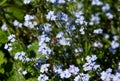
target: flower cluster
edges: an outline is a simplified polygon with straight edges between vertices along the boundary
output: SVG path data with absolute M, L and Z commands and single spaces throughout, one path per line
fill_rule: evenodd
M 75 77 L 74 81 L 81 81 L 79 80 L 85 81 L 89 81 L 90 76 L 87 74 L 81 73 Z
M 27 80 L 25 81 L 32 81 L 36 80 L 41 81 L 95 81 L 93 80 L 100 81 L 119 81 L 120 79 L 120 39 L 120 21 L 119 23 L 120 17 L 119 13 L 120 11 L 119 1 L 97 0 L 23 0 L 21 1 L 13 0 L 14 5 L 9 1 L 4 0 L 0 5 L 0 19 L 1 17 L 0 24 L 1 28 L 0 29 L 0 56 L 4 54 L 4 58 L 0 62 L 0 74 L 6 76 L 1 78 L 1 81 L 9 81 L 6 79 L 18 81 L 20 79 L 16 79 L 19 75 L 21 81 Z M 6 69 L 7 64 L 10 69 Z M 119 63 L 119 65 L 116 64 Z
M 84 71 L 95 70 L 101 67 L 99 66 L 101 65 L 97 65 L 95 61 L 97 59 L 96 55 L 94 55 L 90 56 L 92 57 L 88 56 L 85 58 L 87 62 L 88 63 L 86 63 L 83 65 L 83 69 Z
M 112 70 L 113 69 L 109 68 L 107 70 L 102 72 L 101 75 L 101 79 L 104 81 L 119 81 L 120 79 L 120 73 L 118 73 L 114 74 L 116 75 L 112 74 Z
M 31 61 L 31 59 L 26 56 L 25 57 L 25 52 L 21 51 L 23 52 L 17 52 L 14 57 L 16 60 L 21 60 L 23 62 Z
M 4 47 L 4 49 L 8 50 L 9 51 L 13 50 L 12 49 L 12 43 L 15 42 L 15 36 L 16 35 L 12 34 L 8 36 L 8 39 L 9 43 L 6 43 Z
M 25 21 L 24 22 L 24 26 L 31 28 L 34 28 L 37 24 L 38 23 L 34 20 L 35 18 L 35 16 L 33 15 L 26 14 L 24 17 Z
M 53 68 L 53 71 L 59 76 L 61 76 L 59 77 L 63 79 L 64 78 L 69 78 L 73 75 L 74 76 L 78 74 L 79 70 L 79 68 L 73 65 L 70 65 L 68 69 L 62 70 L 63 69 L 59 66 L 60 67 L 57 66 Z

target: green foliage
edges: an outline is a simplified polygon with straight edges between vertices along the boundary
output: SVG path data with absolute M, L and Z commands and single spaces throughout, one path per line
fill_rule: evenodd
M 9 5 L 11 6 L 6 9 L 6 12 L 10 14 L 10 16 L 12 16 L 19 21 L 23 21 L 25 13 L 24 10 L 18 7 L 17 7 L 17 3 L 16 6 L 16 7 L 15 7 L 11 5 Z
M 0 31 L 0 44 L 3 43 L 4 43 L 8 42 L 8 38 L 6 37 L 8 37 L 8 33 L 1 30 Z
M 14 71 L 14 73 L 12 75 L 7 81 L 26 81 L 24 77 L 22 77 L 24 76 L 20 74 L 16 71 Z
M 4 53 L 0 51 L 0 73 L 4 74 L 4 68 L 2 68 L 2 64 L 6 62 L 6 59 L 4 57 Z

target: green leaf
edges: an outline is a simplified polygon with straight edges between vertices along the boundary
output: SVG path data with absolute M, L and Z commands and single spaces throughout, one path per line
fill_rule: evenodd
M 38 51 L 39 46 L 38 45 L 38 41 L 34 41 L 36 42 L 33 42 L 29 48 L 28 49 L 29 53 L 30 51 L 30 55 L 35 53 L 36 55 L 34 56 L 39 57 L 42 59 L 46 58 L 45 57 L 45 55 L 41 55 Z
M 5 3 L 6 3 L 7 0 L 0 0 L 0 6 L 1 6 Z
M 28 78 L 30 79 L 26 80 L 27 81 L 37 81 L 37 78 Z
M 0 65 L 4 63 L 5 61 L 6 63 L 6 58 L 5 60 L 3 52 L 0 51 Z
M 4 31 L 0 30 L 0 43 L 4 43 L 8 42 L 8 33 L 6 32 L 2 32 Z
M 33 56 L 39 55 L 38 50 L 38 46 L 39 48 L 38 43 L 37 41 L 36 41 L 32 43 L 28 49 L 29 53 L 31 54 L 31 53 L 35 55 Z
M 21 0 L 14 0 L 14 3 L 17 5 L 22 6 L 23 5 L 23 1 Z
M 18 52 L 24 51 L 24 47 L 21 45 L 23 44 L 21 44 L 17 41 L 13 43 L 12 44 L 12 51 L 10 52 L 14 57 L 14 53 L 15 54 Z
M 90 42 L 89 44 L 86 40 L 85 45 L 85 55 L 91 54 L 90 53 L 90 49 L 91 47 Z
M 29 50 L 33 50 L 37 52 L 36 50 L 38 50 L 38 41 L 36 41 L 32 43 L 28 49 Z
M 77 63 L 78 64 L 82 63 L 81 62 L 80 58 L 78 58 L 76 59 Z
M 12 14 L 10 15 L 13 15 L 17 20 L 22 22 L 24 18 L 25 12 L 23 11 L 25 10 L 20 8 L 16 6 L 13 7 L 11 6 L 7 8 L 7 12 L 10 13 Z
M 0 66 L 0 73 L 4 74 L 4 68 L 1 68 Z
M 24 75 L 19 74 L 16 70 L 14 73 L 7 81 L 26 81 L 24 77 L 22 76 Z
M 0 73 L 4 73 L 4 68 L 1 67 L 2 64 L 6 62 L 6 58 L 5 60 L 3 52 L 0 51 Z

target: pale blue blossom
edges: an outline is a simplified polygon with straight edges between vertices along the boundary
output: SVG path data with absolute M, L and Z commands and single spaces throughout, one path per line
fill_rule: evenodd
M 16 35 L 12 34 L 8 36 L 8 41 L 13 42 L 15 42 L 15 36 Z
M 25 70 L 21 73 L 24 75 L 28 74 L 27 73 L 27 71 Z
M 61 73 L 62 69 L 61 70 L 62 65 L 60 63 L 59 65 L 53 66 L 53 71 L 56 73 Z
M 32 1 L 30 0 L 24 0 L 24 2 L 23 0 L 24 4 L 28 4 Z
M 92 70 L 96 70 L 101 67 L 99 66 L 101 65 L 97 65 L 95 61 L 97 59 L 96 55 L 91 55 L 93 56 L 88 56 L 85 58 L 87 62 L 87 64 L 86 62 L 83 66 L 83 70 L 86 71 Z
M 13 25 L 18 27 L 21 28 L 22 27 L 22 23 L 18 22 L 20 21 L 15 20 L 13 23 Z
M 70 46 L 70 43 L 71 39 L 70 38 L 66 38 L 62 37 L 62 38 L 58 40 L 59 44 L 64 46 L 68 45 L 66 46 Z
M 35 16 L 33 15 L 26 14 L 24 17 L 25 21 L 29 21 L 35 18 Z
M 86 34 L 85 33 L 85 29 L 84 28 L 80 28 L 80 30 L 79 30 L 82 35 Z
M 50 64 L 43 64 L 42 66 L 41 64 L 40 72 L 42 72 L 43 73 L 48 71 L 48 66 L 49 68 Z
M 114 54 L 118 51 L 117 50 L 111 47 L 109 47 L 109 51 L 113 54 Z
M 104 34 L 104 37 L 107 39 L 111 38 L 110 37 L 110 35 L 108 34 Z
M 27 62 L 32 60 L 25 55 L 26 53 L 22 51 L 21 52 L 17 52 L 14 57 L 15 60 L 21 60 L 23 62 Z
M 47 46 L 44 42 L 41 46 L 39 46 L 38 52 L 40 52 L 40 54 L 43 54 L 48 55 L 52 53 L 50 52 L 52 52 L 50 48 L 48 47 Z
M 77 75 L 74 79 L 74 81 L 79 81 L 83 79 L 79 76 L 81 75 Z
M 65 75 L 64 77 L 66 78 L 70 78 L 71 76 L 71 74 L 69 70 L 67 69 L 64 71 Z
M 97 56 L 96 55 L 92 55 L 91 58 L 92 62 L 93 61 L 97 60 Z
M 60 4 L 63 4 L 67 1 L 63 0 L 58 0 L 59 5 Z
M 80 11 L 74 11 L 73 13 L 77 19 L 78 18 L 81 17 L 82 14 L 83 16 L 84 12 Z
M 103 29 L 99 28 L 97 29 L 96 29 L 92 32 L 95 34 L 102 34 L 103 33 Z
M 25 26 L 32 29 L 33 28 L 37 25 L 37 22 L 35 21 L 30 21 L 35 19 L 35 15 L 32 15 L 26 14 L 24 17 L 25 22 L 24 20 L 24 26 Z
M 120 12 L 120 6 L 117 8 L 118 12 Z
M 105 12 L 109 11 L 110 9 L 110 5 L 106 3 L 102 8 L 102 11 Z
M 120 73 L 116 73 L 113 77 L 113 81 L 120 81 Z
M 90 76 L 88 74 L 80 73 L 80 75 L 83 81 L 89 81 Z
M 59 32 L 56 36 L 56 38 L 62 38 L 64 36 L 64 32 L 60 31 L 62 32 Z
M 60 75 L 61 78 L 70 78 L 71 76 L 71 74 L 67 68 L 66 70 L 61 72 Z
M 68 15 L 60 11 L 57 15 L 57 19 L 60 20 L 67 22 L 69 18 Z
M 33 28 L 35 28 L 33 27 L 37 25 L 37 22 L 33 21 L 35 22 L 28 21 L 25 21 L 24 23 L 24 27 L 25 26 L 32 29 Z
M 40 74 L 39 78 L 38 76 L 38 81 L 46 81 L 50 78 L 45 74 Z
M 100 42 L 94 42 L 93 45 L 93 47 L 102 48 L 103 46 L 104 45 Z
M 52 31 L 51 24 L 47 23 L 45 23 L 43 27 L 44 27 L 44 31 L 48 33 L 51 31 Z
M 90 25 L 99 24 L 100 22 L 100 20 L 99 13 L 95 13 L 97 14 L 92 14 L 91 17 L 89 24 Z
M 120 70 L 120 61 L 118 64 L 118 70 Z
M 75 77 L 74 80 L 75 81 L 89 81 L 90 76 L 87 74 L 81 73 Z
M 112 70 L 110 67 L 109 69 L 108 69 L 105 71 L 101 72 L 101 77 L 100 78 L 104 81 L 112 81 L 113 75 L 111 74 Z
M 83 49 L 82 48 L 78 48 L 74 50 L 76 52 L 74 53 L 83 52 Z
M 57 17 L 54 13 L 54 11 L 49 11 L 47 15 L 46 16 L 47 20 L 56 20 L 56 16 Z
M 54 3 L 57 1 L 55 0 L 46 0 L 46 1 Z
M 80 17 L 75 20 L 75 23 L 78 24 L 83 25 L 85 21 L 84 18 L 85 17 L 81 15 Z
M 102 2 L 98 0 L 92 0 L 92 3 L 90 4 L 99 6 L 103 5 L 103 2 Z
M 79 68 L 73 65 L 70 65 L 69 68 L 69 72 L 74 75 L 77 75 L 79 71 Z
M 107 14 L 106 12 L 106 16 L 109 18 L 107 19 L 113 19 L 114 15 L 113 17 L 113 14 L 112 14 L 108 12 Z
M 45 34 L 38 36 L 39 44 L 39 46 L 43 46 L 41 45 L 48 42 L 50 42 L 50 38 L 46 35 Z
M 97 58 L 97 56 L 95 55 L 91 55 L 93 56 L 88 56 L 85 58 L 87 62 L 91 62 L 96 60 Z
M 8 50 L 9 51 L 13 50 L 12 49 L 12 44 L 10 43 L 6 43 L 4 47 L 4 49 Z
M 114 35 L 113 38 L 116 42 L 119 38 L 119 36 L 118 35 Z
M 1 28 L 3 32 L 4 31 L 8 31 L 6 30 L 8 29 L 6 24 L 3 24 Z
M 119 47 L 119 43 L 115 41 L 112 41 L 111 43 L 111 47 L 114 49 L 118 48 Z

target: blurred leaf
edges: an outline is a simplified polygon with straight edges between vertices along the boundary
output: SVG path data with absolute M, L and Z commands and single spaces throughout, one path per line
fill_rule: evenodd
M 24 77 L 22 77 L 24 76 L 20 74 L 16 71 L 14 71 L 14 74 L 6 81 L 26 81 Z
M 36 41 L 32 43 L 28 49 L 29 50 L 34 50 L 34 51 L 38 50 L 38 41 Z
M 26 80 L 27 81 L 37 81 L 37 78 L 28 78 L 30 79 Z
M 0 50 L 0 58 L 1 56 L 0 61 L 0 73 L 4 73 L 4 68 L 1 67 L 2 64 L 6 62 L 6 58 L 5 60 L 4 55 Z
M 90 50 L 91 46 L 89 42 L 86 41 L 85 44 L 85 55 L 86 55 L 90 54 Z
M 1 30 L 0 31 L 0 43 L 4 43 L 8 42 L 8 36 L 7 32 L 5 32 Z
M 31 53 L 29 54 L 34 53 L 38 55 L 39 54 L 38 51 L 38 42 L 36 41 L 34 42 L 29 46 L 31 47 L 28 47 L 28 51 Z M 36 55 L 35 54 L 35 56 L 36 56 Z
M 5 61 L 6 63 L 6 58 L 5 60 L 3 52 L 0 51 L 0 65 L 4 63 Z
M 78 64 L 82 63 L 81 62 L 80 58 L 78 58 L 76 59 L 77 63 Z
M 12 15 L 19 21 L 23 21 L 25 13 L 24 14 L 24 9 L 19 9 L 21 8 L 15 6 L 13 7 L 8 7 L 7 10 L 8 13 L 12 13 L 10 14 Z
M 4 68 L 1 68 L 0 66 L 0 73 L 4 74 Z
M 35 54 L 34 55 L 34 56 L 39 57 L 42 59 L 46 58 L 45 57 L 45 55 L 41 55 L 38 51 L 39 46 L 37 45 L 39 45 L 38 42 L 39 41 L 36 41 L 32 43 L 28 49 L 29 53 L 31 54 Z M 33 55 L 32 55 L 32 56 L 33 56 Z
M 0 6 L 1 6 L 5 3 L 6 3 L 7 0 L 0 0 Z
M 25 48 L 21 45 L 23 44 L 19 44 L 21 43 L 17 41 L 13 43 L 12 44 L 12 49 L 13 49 L 10 53 L 14 56 L 15 53 L 22 51 L 24 51 Z
M 14 0 L 15 4 L 21 6 L 23 5 L 23 0 Z

